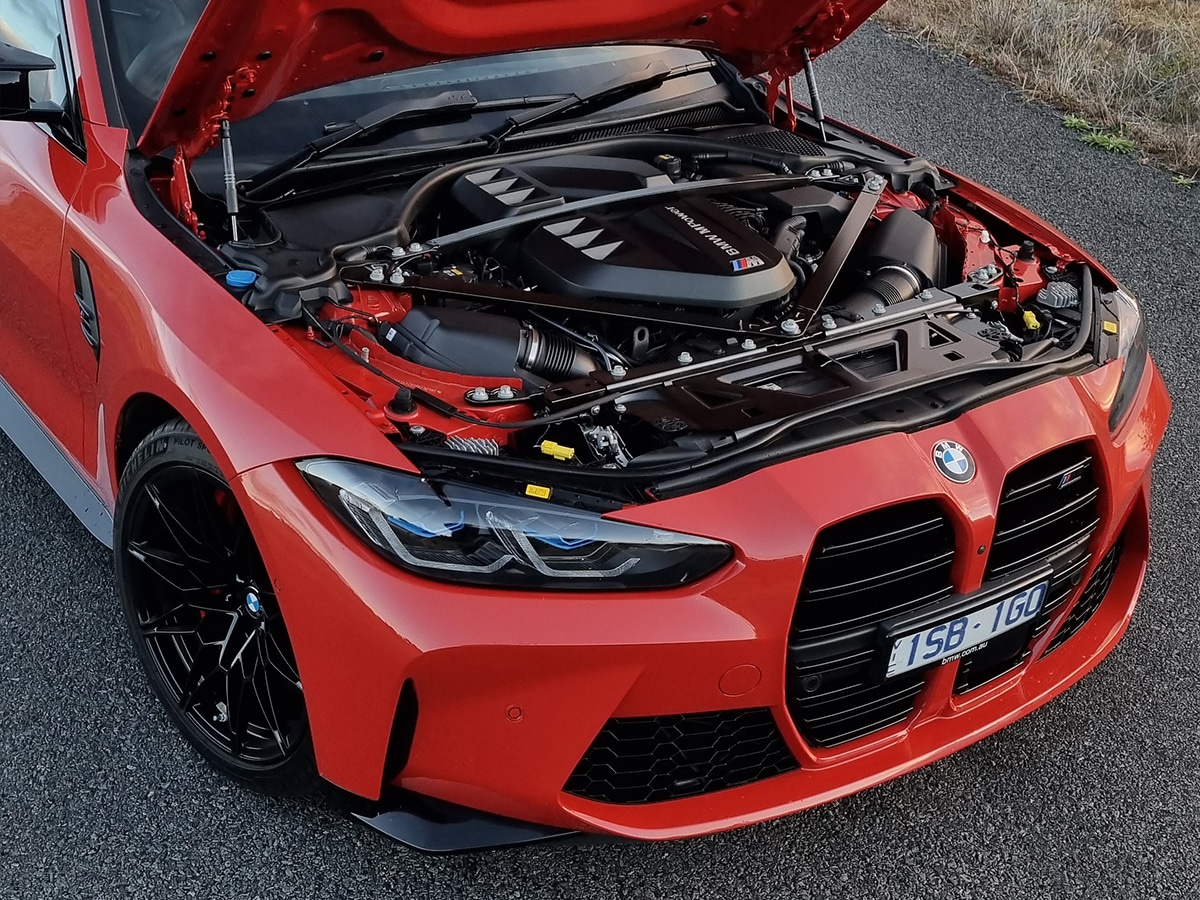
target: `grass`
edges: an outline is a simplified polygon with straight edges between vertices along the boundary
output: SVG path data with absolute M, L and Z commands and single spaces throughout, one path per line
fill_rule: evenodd
M 1093 125 L 1086 119 L 1072 114 L 1063 115 L 1063 123 L 1066 128 L 1079 132 L 1092 133 L 1095 129 Z
M 1125 155 L 1131 155 L 1137 151 L 1137 146 L 1133 140 L 1124 134 L 1100 130 L 1095 130 L 1082 135 L 1081 140 L 1087 144 L 1114 153 Z
M 892 0 L 877 14 L 880 21 L 970 58 L 1018 85 L 1029 97 L 1050 103 L 1068 112 L 1062 122 L 1086 143 L 1111 152 L 1133 154 L 1140 148 L 1180 174 L 1177 183 L 1192 187 L 1200 177 L 1200 4 L 1194 0 Z

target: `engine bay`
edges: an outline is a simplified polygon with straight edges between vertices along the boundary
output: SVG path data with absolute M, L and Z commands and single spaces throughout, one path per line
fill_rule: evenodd
M 362 413 L 421 467 L 451 467 L 518 478 L 536 495 L 553 490 L 637 503 L 741 472 L 733 457 L 761 460 L 783 444 L 809 446 L 955 407 L 956 400 L 1079 349 L 1091 326 L 1090 273 L 1056 248 L 1038 243 L 956 194 L 955 185 L 924 160 L 857 161 L 767 125 L 698 137 L 640 135 L 467 160 L 415 177 L 264 204 L 242 217 L 242 233 L 232 241 L 213 215 L 208 240 L 241 276 L 227 278 L 231 291 L 297 352 L 311 358 Z

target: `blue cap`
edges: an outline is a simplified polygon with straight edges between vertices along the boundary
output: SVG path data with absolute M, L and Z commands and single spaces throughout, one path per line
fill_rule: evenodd
M 236 290 L 245 290 L 253 286 L 258 276 L 256 272 L 248 270 L 238 269 L 230 270 L 226 275 L 226 283 L 229 288 Z

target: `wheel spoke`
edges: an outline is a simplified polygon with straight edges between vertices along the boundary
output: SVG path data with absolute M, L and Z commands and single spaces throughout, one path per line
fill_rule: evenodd
M 226 558 L 232 555 L 231 547 L 227 543 L 229 523 L 220 521 L 216 513 L 218 509 L 216 499 L 212 493 L 213 485 L 204 483 L 198 470 L 193 469 L 189 471 L 190 492 L 199 534 L 204 546 L 220 551 Z
M 157 626 L 191 608 L 188 604 L 180 603 L 170 608 L 163 612 L 144 621 L 140 621 L 139 625 L 143 630 Z
M 253 629 L 245 633 L 244 637 L 240 637 L 236 640 L 232 639 L 233 630 L 242 630 L 237 628 L 238 622 L 234 622 L 234 627 L 231 631 L 231 639 L 227 640 L 222 650 L 222 663 L 227 669 L 231 669 L 239 664 L 244 658 L 246 649 L 255 641 L 257 630 Z M 231 646 L 236 648 L 230 656 L 226 652 Z
M 129 554 L 144 565 L 159 578 L 177 591 L 186 592 L 202 590 L 200 586 L 183 586 L 177 576 L 191 574 L 183 560 L 173 553 L 150 547 L 143 542 L 130 541 L 126 547 Z
M 252 671 L 247 675 L 244 662 L 240 674 L 236 674 L 232 669 L 226 673 L 226 702 L 231 751 L 235 755 L 240 753 L 246 736 L 247 720 L 244 700 L 247 682 L 253 675 Z
M 247 526 L 243 523 L 237 530 L 230 546 L 230 557 L 232 561 L 241 571 L 254 574 L 255 579 L 258 580 L 262 565 Z M 269 582 L 264 577 L 263 582 L 269 586 Z
M 196 558 L 191 550 L 200 550 L 205 546 L 184 524 L 177 515 L 162 498 L 161 493 L 156 485 L 152 484 L 146 486 L 145 490 L 156 510 L 167 532 L 185 557 Z
M 187 678 L 181 688 L 181 708 L 185 711 L 189 711 L 196 703 L 206 690 L 211 689 L 212 683 L 216 680 L 212 677 L 220 670 L 219 657 L 215 658 L 211 666 L 200 662 L 201 656 L 217 656 L 217 648 L 202 644 L 203 653 L 198 653 L 193 660 Z
M 287 750 L 284 744 L 279 720 L 264 669 L 258 669 L 262 677 L 253 679 L 252 684 L 258 704 L 266 719 L 267 726 L 279 748 L 281 753 L 286 754 Z
M 262 644 L 261 653 L 263 659 L 269 667 L 275 670 L 289 684 L 302 692 L 302 685 L 299 675 L 294 666 L 279 646 L 276 637 L 268 630 L 261 640 Z
M 127 546 L 128 552 L 173 589 L 182 593 L 225 591 L 229 586 L 229 579 L 219 577 L 212 569 L 211 563 L 152 546 L 143 541 L 130 541 Z M 183 583 L 185 577 L 195 583 L 190 586 Z
M 144 637 L 160 637 L 190 635 L 198 634 L 199 626 L 167 625 L 148 628 L 143 628 L 142 633 Z

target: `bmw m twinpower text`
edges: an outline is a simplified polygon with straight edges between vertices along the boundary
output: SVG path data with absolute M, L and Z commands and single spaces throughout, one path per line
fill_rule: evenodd
M 811 60 L 834 47 L 879 5 L 877 0 L 608 0 L 309 0 L 3 0 L 0 28 L 0 424 L 95 537 L 113 548 L 120 605 L 151 685 L 180 731 L 218 770 L 269 791 L 300 792 L 329 781 L 370 825 L 425 850 L 468 849 L 582 832 L 650 839 L 703 835 L 795 812 L 888 780 L 969 745 L 1045 703 L 1092 669 L 1124 634 L 1148 563 L 1149 466 L 1166 426 L 1170 400 L 1148 353 L 1140 303 L 1069 237 L 989 190 L 824 117 Z

